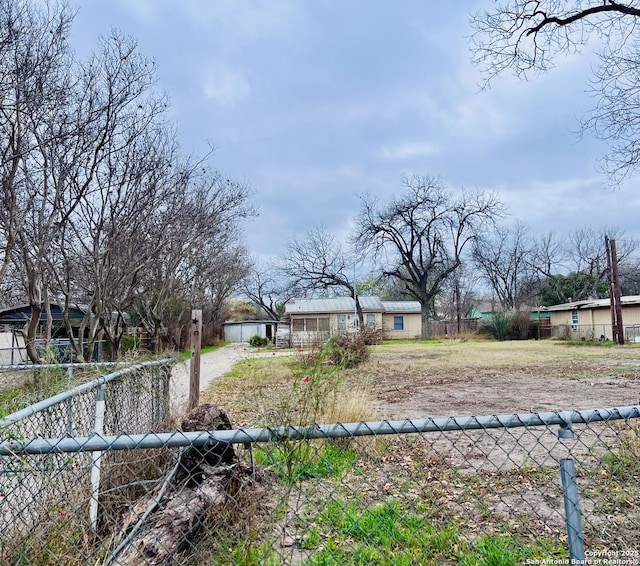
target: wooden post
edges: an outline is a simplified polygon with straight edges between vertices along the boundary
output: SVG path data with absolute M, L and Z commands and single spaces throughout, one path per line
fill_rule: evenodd
M 191 352 L 190 375 L 190 384 L 188 410 L 190 411 L 197 407 L 199 403 L 200 373 L 200 358 L 201 344 L 202 322 L 202 310 L 192 310 L 191 321 Z
M 612 338 L 615 343 L 622 345 L 625 341 L 624 334 L 624 328 L 622 319 L 620 283 L 618 269 L 618 262 L 615 239 L 605 238 L 610 287 L 610 303 L 612 326 Z
M 622 317 L 621 302 L 621 294 L 616 245 L 616 241 L 614 239 L 610 239 L 612 271 L 613 277 L 614 289 L 615 309 L 617 328 L 617 343 L 623 345 L 625 341 L 624 334 L 624 329 Z

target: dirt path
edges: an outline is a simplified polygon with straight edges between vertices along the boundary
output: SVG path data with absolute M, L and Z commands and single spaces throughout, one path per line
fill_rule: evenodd
M 274 356 L 273 352 L 260 351 L 250 347 L 243 343 L 232 343 L 218 349 L 201 355 L 200 392 L 205 391 L 210 385 L 213 380 L 229 372 L 237 362 L 249 358 Z M 180 418 L 185 412 L 189 394 L 190 368 L 190 359 L 174 366 L 171 379 L 170 392 L 172 412 L 176 418 Z M 284 351 L 274 355 L 290 355 L 290 352 Z

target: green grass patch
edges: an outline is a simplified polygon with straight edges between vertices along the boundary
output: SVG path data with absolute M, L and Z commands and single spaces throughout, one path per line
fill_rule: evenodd
M 285 483 L 292 484 L 309 479 L 341 476 L 354 465 L 357 459 L 357 453 L 352 449 L 333 444 L 295 441 L 283 441 L 281 442 L 259 447 L 255 451 L 256 462 L 271 469 Z
M 560 342 L 555 343 L 566 346 L 582 347 L 586 346 L 593 347 L 599 347 L 610 348 L 619 345 L 610 340 L 601 341 L 597 339 L 591 340 L 564 340 Z
M 483 535 L 474 541 L 463 535 L 455 523 L 433 524 L 424 519 L 429 514 L 422 504 L 409 506 L 396 499 L 390 498 L 378 505 L 363 509 L 355 502 L 338 499 L 331 500 L 314 520 L 314 525 L 303 539 L 300 546 L 316 551 L 304 564 L 309 566 L 358 565 L 373 564 L 395 566 L 409 566 L 413 564 L 439 564 L 444 561 L 469 566 L 482 565 L 503 566 L 520 564 L 529 559 L 566 558 L 566 551 L 560 544 L 543 540 L 532 540 L 513 535 L 501 534 Z
M 221 342 L 223 343 L 203 347 L 200 351 L 201 355 L 214 351 L 223 347 L 229 344 L 229 342 Z M 181 357 L 183 360 L 187 360 L 191 358 L 191 350 L 187 350 L 182 352 Z

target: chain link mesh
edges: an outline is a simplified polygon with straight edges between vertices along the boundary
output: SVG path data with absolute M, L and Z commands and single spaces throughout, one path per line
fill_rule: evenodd
M 1 555 L 8 563 L 67 564 L 508 564 L 569 560 L 567 529 L 559 462 L 570 459 L 575 463 L 584 542 L 589 563 L 607 564 L 601 557 L 640 563 L 636 550 L 640 547 L 640 458 L 639 420 L 614 409 L 581 413 L 573 424 L 536 424 L 529 415 L 513 416 L 506 422 L 484 426 L 482 418 L 449 418 L 426 428 L 417 423 L 361 423 L 355 426 L 311 427 L 315 438 L 292 439 L 273 429 L 224 430 L 224 444 L 219 433 L 134 434 L 143 430 L 163 428 L 157 418 L 164 403 L 152 391 L 168 393 L 163 381 L 158 389 L 151 374 L 117 382 L 106 396 L 106 406 L 115 405 L 113 416 L 105 419 L 104 451 L 96 452 L 92 435 L 79 436 L 80 424 L 74 422 L 75 439 L 13 441 L 2 430 L 0 487 Z M 65 431 L 66 407 L 55 409 L 42 422 L 44 431 Z M 28 454 L 30 448 L 48 454 Z
M 170 363 L 165 359 L 162 363 L 143 364 L 98 377 L 104 368 L 73 367 L 73 374 L 65 368 L 30 369 L 29 385 L 33 390 L 27 396 L 17 399 L 6 395 L 0 407 L 0 441 L 7 445 L 30 444 L 35 438 L 62 439 L 77 436 L 87 436 L 96 433 L 97 421 L 101 419 L 99 434 L 141 433 L 153 430 L 166 431 L 172 427 L 169 405 Z M 66 453 L 56 450 L 57 440 L 49 440 L 47 453 L 16 456 L 0 454 L 0 557 L 13 563 L 57 563 L 68 553 L 73 553 L 73 547 L 66 548 L 63 541 L 74 539 L 82 523 L 76 523 L 76 517 L 82 516 L 89 519 L 90 526 L 95 528 L 95 511 L 89 513 L 90 501 L 95 498 L 93 474 L 100 468 L 104 470 L 101 489 L 109 489 L 113 482 L 121 486 L 118 470 L 125 470 L 124 477 L 130 476 L 128 469 L 136 469 L 144 476 L 144 463 L 153 458 L 154 474 L 160 464 L 158 450 L 151 456 L 140 451 L 95 453 L 89 452 Z M 55 398 L 43 401 L 38 385 L 61 389 L 63 385 L 77 387 L 60 394 L 64 398 L 57 403 Z M 48 547 L 58 536 L 61 546 L 52 550 Z M 69 534 L 60 534 L 65 524 L 71 528 Z M 77 555 L 72 559 L 77 563 L 87 563 Z M 25 406 L 25 399 L 39 403 Z M 104 399 L 104 409 L 100 410 L 100 398 Z

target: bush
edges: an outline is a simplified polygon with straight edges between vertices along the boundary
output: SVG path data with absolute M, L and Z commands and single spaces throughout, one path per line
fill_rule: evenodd
M 511 340 L 520 340 L 527 339 L 532 325 L 529 314 L 525 312 L 502 312 L 498 313 L 494 313 L 491 320 L 486 321 L 481 330 L 500 341 Z
M 364 341 L 365 345 L 377 345 L 382 344 L 384 336 L 382 329 L 378 329 L 370 327 L 365 327 L 360 330 L 360 336 Z
M 266 337 L 263 337 L 259 335 L 253 335 L 249 340 L 249 344 L 254 347 L 263 347 L 267 345 L 269 341 Z
M 509 335 L 512 340 L 524 340 L 528 339 L 532 327 L 532 323 L 530 317 L 530 313 L 522 311 L 518 311 L 512 315 L 509 328 Z
M 365 337 L 360 334 L 340 334 L 332 336 L 328 341 L 323 348 L 325 352 L 326 358 L 330 363 L 347 368 L 354 367 L 368 360 L 369 356 L 369 351 L 367 347 Z

